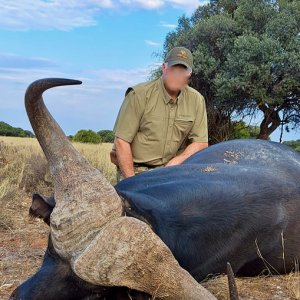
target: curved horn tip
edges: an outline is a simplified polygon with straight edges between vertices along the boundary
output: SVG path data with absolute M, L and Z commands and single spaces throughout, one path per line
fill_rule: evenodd
M 82 84 L 82 81 L 72 79 L 58 78 L 43 78 L 45 79 L 40 79 L 33 82 L 29 85 L 26 91 L 25 95 L 26 97 L 29 92 L 33 92 L 34 94 L 38 94 L 42 93 L 46 90 L 50 88 L 58 86 L 71 85 L 77 85 Z
M 47 83 L 55 85 L 75 85 L 82 84 L 82 81 L 73 79 L 61 78 L 44 78 L 35 81 L 31 83 L 31 85 L 42 84 L 47 84 Z

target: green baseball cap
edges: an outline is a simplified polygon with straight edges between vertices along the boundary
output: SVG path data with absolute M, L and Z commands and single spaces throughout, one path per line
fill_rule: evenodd
M 193 57 L 191 51 L 184 47 L 175 47 L 169 51 L 166 56 L 165 61 L 166 62 L 167 62 L 169 66 L 173 66 L 177 64 L 179 64 L 183 65 L 192 70 L 193 66 Z

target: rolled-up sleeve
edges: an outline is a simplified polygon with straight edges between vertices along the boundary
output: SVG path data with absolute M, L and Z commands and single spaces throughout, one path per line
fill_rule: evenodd
M 140 121 L 142 117 L 144 109 L 144 106 L 134 91 L 134 90 L 129 91 L 131 92 L 126 93 L 126 96 L 122 104 L 117 117 L 114 127 L 113 131 L 116 137 L 118 137 L 130 143 L 131 143 L 135 136 L 138 131 L 140 125 Z
M 199 104 L 194 124 L 192 128 L 189 133 L 188 138 L 189 142 L 208 142 L 208 133 L 207 116 L 206 107 L 204 97 L 200 94 L 199 93 L 198 98 Z

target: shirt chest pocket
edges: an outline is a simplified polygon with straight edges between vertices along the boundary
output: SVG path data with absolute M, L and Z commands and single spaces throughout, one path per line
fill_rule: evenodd
M 164 118 L 162 116 L 154 115 L 150 115 L 143 119 L 141 123 L 139 131 L 145 136 L 148 141 L 161 141 L 162 137 L 163 131 Z
M 174 124 L 173 131 L 172 140 L 175 142 L 180 142 L 184 140 L 184 139 L 188 134 L 192 128 L 194 121 L 191 117 L 179 117 L 174 120 Z

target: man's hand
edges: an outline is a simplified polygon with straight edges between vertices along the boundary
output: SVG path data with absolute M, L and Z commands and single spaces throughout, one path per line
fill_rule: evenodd
M 130 143 L 120 138 L 116 137 L 115 142 L 115 144 L 117 159 L 119 166 L 120 169 L 122 173 L 125 178 L 130 177 L 135 175 L 133 164 L 133 160 L 131 148 Z
M 197 152 L 207 147 L 208 147 L 208 143 L 200 142 L 194 142 L 187 146 L 187 148 L 181 154 L 175 157 L 168 162 L 165 166 L 165 167 L 177 165 L 181 164 L 184 161 L 192 155 Z
M 170 166 L 178 165 L 182 163 L 183 162 L 182 157 L 178 156 L 177 156 L 172 159 L 166 164 L 165 163 L 165 167 Z

